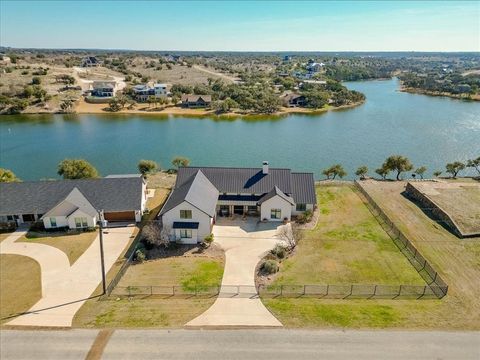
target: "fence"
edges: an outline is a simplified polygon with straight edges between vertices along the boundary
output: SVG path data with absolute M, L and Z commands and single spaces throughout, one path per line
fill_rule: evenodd
M 112 292 L 116 287 L 118 283 L 121 279 L 127 270 L 130 265 L 133 261 L 137 247 L 137 244 L 134 239 L 134 242 L 133 249 L 131 252 L 129 256 L 123 264 L 112 280 L 108 285 L 106 291 L 106 296 L 110 296 Z
M 167 298 L 176 297 L 221 297 L 225 298 L 240 297 L 247 297 L 254 298 L 258 297 L 269 298 L 299 298 L 303 297 L 314 298 L 357 299 L 425 299 L 438 298 L 437 294 L 447 290 L 435 285 L 373 285 L 354 284 L 350 285 L 261 285 L 257 287 L 241 285 L 203 286 L 185 288 L 179 285 L 165 286 L 137 286 L 117 287 L 112 291 L 110 295 L 116 297 L 140 298 L 151 297 Z
M 365 198 L 367 207 L 383 228 L 389 235 L 400 250 L 427 283 L 434 294 L 439 298 L 443 298 L 448 293 L 448 286 L 438 273 L 413 244 L 398 228 L 389 218 L 386 214 L 371 197 L 365 189 L 361 186 L 359 182 L 355 181 L 355 186 Z

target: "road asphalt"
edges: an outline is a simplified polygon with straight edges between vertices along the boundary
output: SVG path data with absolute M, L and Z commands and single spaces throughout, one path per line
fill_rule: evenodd
M 387 359 L 429 360 L 428 359 L 480 360 L 480 332 L 402 331 L 390 331 L 292 330 L 280 329 L 258 330 L 113 330 L 105 337 L 105 331 L 75 329 L 48 331 L 2 330 L 0 334 L 0 359 L 5 360 L 9 359 L 34 360 L 49 359 L 55 360 L 98 359 L 173 359 L 245 360 L 252 359 L 258 360 L 269 359 L 281 360 L 292 359 L 354 359 L 358 360 Z

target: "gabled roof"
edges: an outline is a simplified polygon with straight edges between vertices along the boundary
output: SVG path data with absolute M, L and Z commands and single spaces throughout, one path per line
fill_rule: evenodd
M 295 203 L 293 199 L 289 196 L 284 193 L 276 186 L 258 201 L 258 204 L 261 204 L 266 201 L 276 196 L 278 196 L 284 200 L 288 202 L 292 205 L 295 205 Z
M 180 186 L 174 189 L 161 211 L 159 215 L 162 215 L 170 210 L 171 210 L 185 201 L 213 218 L 219 193 L 215 187 L 203 173 L 202 171 L 197 169 L 197 171 L 193 174 Z
M 202 100 L 205 102 L 211 102 L 211 95 L 193 95 L 183 94 L 181 100 L 183 102 L 193 102 L 195 103 L 201 100 Z
M 291 174 L 290 169 L 269 168 L 268 174 L 263 174 L 262 168 L 240 168 L 218 167 L 180 167 L 177 174 L 177 178 L 175 188 L 179 187 L 184 183 L 195 173 L 199 170 L 205 175 L 220 193 L 243 194 L 241 193 L 259 194 L 259 195 L 267 193 L 275 186 L 279 187 L 284 193 L 291 194 Z
M 0 215 L 26 214 L 33 213 L 44 214 L 66 199 L 73 189 L 77 188 L 96 210 L 103 210 L 107 212 L 118 211 L 141 210 L 141 204 L 143 184 L 144 180 L 139 173 L 136 177 L 120 177 L 74 180 L 40 181 L 8 183 L 0 183 Z
M 65 216 L 67 217 L 79 210 L 93 217 L 97 214 L 97 210 L 93 206 L 76 186 L 67 196 L 67 197 L 58 204 L 52 209 L 45 213 L 43 217 L 54 216 Z

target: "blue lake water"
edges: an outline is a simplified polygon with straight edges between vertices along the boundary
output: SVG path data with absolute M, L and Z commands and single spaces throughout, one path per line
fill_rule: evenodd
M 163 168 L 169 168 L 172 157 L 180 155 L 190 158 L 192 165 L 260 167 L 262 160 L 269 160 L 271 167 L 289 167 L 298 171 L 311 171 L 320 179 L 322 168 L 341 162 L 351 178 L 359 165 L 367 165 L 373 172 L 390 154 L 401 154 L 409 157 L 416 166 L 427 165 L 429 175 L 436 170 L 443 170 L 445 163 L 480 156 L 480 103 L 463 101 L 441 97 L 432 97 L 399 92 L 398 80 L 393 80 L 346 83 L 347 87 L 366 93 L 367 101 L 359 107 L 312 116 L 304 115 L 292 115 L 281 118 L 224 120 L 204 118 L 168 117 L 152 115 L 22 115 L 0 117 L 0 167 L 11 169 L 22 179 L 31 180 L 56 177 L 56 166 L 63 158 L 85 158 L 95 166 L 102 175 L 134 172 L 139 159 L 152 159 L 160 163 Z

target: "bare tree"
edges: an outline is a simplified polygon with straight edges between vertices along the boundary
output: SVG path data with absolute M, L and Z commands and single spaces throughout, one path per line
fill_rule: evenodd
M 285 243 L 286 247 L 289 252 L 293 251 L 301 239 L 302 237 L 302 232 L 298 227 L 293 224 L 291 224 L 287 225 L 281 226 L 278 232 L 278 237 Z
M 142 230 L 142 239 L 149 244 L 153 245 L 157 247 L 163 247 L 167 248 L 170 243 L 170 232 L 168 227 L 161 227 L 158 222 L 153 222 L 144 226 Z

